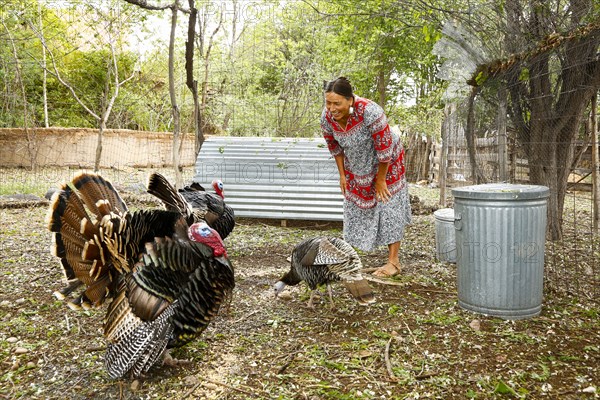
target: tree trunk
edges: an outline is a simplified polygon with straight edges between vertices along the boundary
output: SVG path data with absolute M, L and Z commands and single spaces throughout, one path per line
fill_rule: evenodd
M 447 183 L 448 149 L 448 145 L 450 134 L 454 125 L 454 120 L 456 117 L 455 111 L 456 107 L 456 103 L 450 103 L 445 105 L 444 112 L 444 119 L 442 124 L 441 135 L 442 145 L 439 164 L 440 172 L 439 176 L 440 194 L 439 205 L 445 208 L 447 201 L 446 189 Z
M 176 183 L 174 185 L 178 188 L 183 187 L 183 180 L 180 165 L 180 113 L 177 103 L 175 87 L 174 57 L 175 47 L 175 41 L 177 21 L 177 17 L 179 6 L 179 1 L 176 1 L 172 9 L 171 27 L 169 47 L 168 65 L 169 77 L 169 91 L 172 109 L 173 121 L 173 140 L 172 157 Z
M 428 135 L 426 140 L 425 149 L 423 153 L 423 158 L 421 170 L 421 175 L 424 179 L 428 179 L 429 173 L 429 156 L 431 152 L 431 150 L 433 146 L 433 142 L 432 137 Z
M 30 166 L 32 171 L 37 172 L 37 152 L 38 150 L 36 134 L 29 129 L 29 119 L 28 103 L 25 85 L 22 79 L 22 73 L 21 64 L 19 59 L 16 44 L 8 28 L 2 18 L 2 23 L 7 33 L 8 40 L 10 41 L 14 59 L 16 81 L 19 85 L 23 109 L 23 127 L 26 133 L 28 154 L 30 158 Z
M 102 153 L 103 145 L 103 134 L 106 128 L 106 123 L 104 119 L 101 119 L 99 123 L 99 129 L 97 138 L 97 142 L 94 167 L 94 172 L 98 172 L 100 168 L 101 157 Z
M 474 87 L 472 90 L 468 100 L 468 109 L 467 122 L 465 130 L 465 134 L 469 159 L 471 166 L 471 179 L 474 184 L 480 184 L 486 180 L 478 167 L 476 159 L 476 147 L 475 143 L 476 141 L 475 132 L 474 101 L 479 91 L 479 87 Z
M 204 73 L 202 85 L 201 98 L 200 109 L 200 113 L 203 114 L 206 108 L 208 99 L 208 84 L 210 61 L 210 56 L 215 37 L 222 25 L 223 19 L 223 14 L 224 13 L 220 12 L 219 17 L 219 21 L 216 27 L 212 33 L 208 41 L 206 50 L 206 54 L 203 56 L 204 60 Z
M 109 106 L 108 95 L 109 97 L 111 74 L 111 62 L 107 60 L 107 74 L 103 94 L 101 100 L 101 110 L 100 117 L 98 121 L 99 126 L 95 159 L 94 168 L 94 172 L 98 172 L 100 168 L 102 152 L 103 148 L 103 134 L 106 128 L 106 122 L 108 118 L 109 112 L 108 108 Z
M 497 120 L 498 138 L 498 161 L 499 181 L 504 182 L 508 182 L 508 163 L 507 140 L 506 128 L 507 96 L 506 87 L 501 86 L 498 93 L 499 99 Z
M 46 51 L 45 46 L 42 46 L 42 55 L 43 77 L 42 87 L 43 103 L 44 125 L 47 129 L 49 126 L 48 108 L 47 93 L 47 68 Z M 42 15 L 41 4 L 42 3 L 38 2 L 38 8 L 40 32 L 43 37 L 43 24 Z
M 177 14 L 181 9 L 180 0 L 176 0 L 172 3 L 167 5 L 151 4 L 144 0 L 124 0 L 129 3 L 134 4 L 148 10 L 163 10 L 170 8 L 172 13 L 168 61 L 169 89 L 170 100 L 172 109 L 173 123 L 173 136 L 172 159 L 176 182 L 175 187 L 183 187 L 183 182 L 182 173 L 180 165 L 180 155 L 183 142 L 181 138 L 180 109 L 178 108 L 175 89 L 174 64 L 175 42 L 177 19 Z M 190 1 L 191 5 L 195 2 Z
M 514 125 L 517 129 L 517 138 L 520 146 L 524 149 L 529 165 L 531 183 L 544 185 L 550 187 L 550 197 L 548 203 L 548 233 L 552 240 L 562 239 L 562 218 L 569 174 L 575 158 L 575 142 L 578 137 L 587 105 L 600 86 L 600 60 L 597 56 L 597 50 L 600 43 L 600 32 L 592 30 L 575 40 L 569 40 L 551 52 L 542 49 L 528 58 L 522 68 L 515 68 L 507 75 L 511 99 L 510 115 Z M 549 16 L 546 3 L 539 3 L 533 8 L 529 19 L 522 18 L 515 14 L 511 24 L 515 33 L 535 39 L 542 40 L 554 29 L 548 22 Z M 591 5 L 589 0 L 577 0 L 570 3 L 571 10 L 569 16 L 565 21 L 570 29 L 580 26 Z M 525 67 L 528 71 L 528 79 L 521 79 L 519 74 Z
M 592 146 L 592 158 L 593 208 L 593 230 L 596 235 L 599 233 L 600 223 L 600 175 L 599 171 L 600 165 L 598 142 L 597 100 L 598 96 L 596 92 L 592 98 L 590 116 L 590 126 Z
M 188 34 L 186 44 L 186 50 L 185 54 L 186 60 L 185 64 L 186 74 L 186 83 L 192 94 L 194 105 L 194 117 L 195 147 L 195 155 L 198 156 L 205 138 L 203 133 L 202 120 L 198 97 L 198 82 L 194 78 L 194 55 L 195 31 L 197 20 L 197 10 L 195 7 L 195 0 L 188 0 L 190 11 L 188 23 Z

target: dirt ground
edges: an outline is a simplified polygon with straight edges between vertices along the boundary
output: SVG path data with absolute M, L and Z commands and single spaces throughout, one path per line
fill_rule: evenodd
M 110 381 L 103 368 L 104 343 L 101 332 L 105 308 L 75 313 L 51 295 L 62 285 L 63 276 L 55 258 L 48 252 L 51 237 L 44 224 L 46 205 L 0 208 L 0 277 L 3 291 L 0 302 L 0 397 L 8 399 L 438 399 L 546 398 L 561 399 L 598 398 L 600 379 L 600 326 L 597 307 L 579 299 L 546 291 L 541 316 L 525 320 L 507 321 L 462 310 L 457 304 L 456 265 L 436 262 L 432 207 L 417 202 L 412 225 L 408 228 L 402 250 L 403 274 L 391 280 L 371 280 L 378 302 L 367 307 L 358 305 L 341 285 L 334 285 L 335 309 L 330 309 L 325 291 L 313 310 L 306 307 L 309 293 L 305 286 L 292 287 L 279 300 L 273 297 L 272 284 L 289 268 L 286 259 L 297 242 L 315 235 L 341 235 L 341 224 L 309 221 L 291 221 L 283 228 L 279 221 L 241 220 L 226 242 L 236 273 L 236 287 L 231 307 L 214 321 L 200 339 L 173 353 L 176 357 L 190 360 L 191 364 L 178 367 L 155 367 L 145 379 Z M 366 268 L 375 268 L 384 262 L 385 252 L 359 253 Z

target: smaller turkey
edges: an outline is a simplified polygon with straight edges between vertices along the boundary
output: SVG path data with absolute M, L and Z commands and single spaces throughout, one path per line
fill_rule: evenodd
M 199 183 L 195 182 L 177 191 L 173 190 L 172 186 L 165 177 L 158 173 L 154 173 L 149 177 L 148 184 L 148 192 L 161 200 L 167 210 L 176 211 L 180 212 L 186 216 L 188 224 L 192 224 L 201 220 L 206 221 L 211 227 L 217 231 L 222 239 L 225 239 L 233 230 L 235 226 L 235 214 L 233 209 L 225 203 L 224 198 L 222 181 L 213 179 L 212 186 L 216 193 L 207 192 Z
M 362 264 L 356 251 L 344 240 L 334 237 L 313 237 L 300 243 L 292 250 L 290 271 L 283 275 L 274 286 L 275 296 L 279 295 L 286 285 L 294 286 L 305 280 L 312 292 L 307 306 L 313 308 L 313 297 L 318 286 L 325 284 L 328 289 L 332 309 L 334 307 L 330 283 L 337 281 L 342 281 L 353 297 L 361 304 L 366 305 L 375 301 L 374 294 L 367 281 L 361 276 Z

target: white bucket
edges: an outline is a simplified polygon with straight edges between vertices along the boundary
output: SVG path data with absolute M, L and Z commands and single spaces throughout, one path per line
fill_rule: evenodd
M 455 263 L 457 254 L 456 247 L 454 221 L 454 210 L 450 208 L 444 208 L 446 209 L 441 209 L 434 212 L 435 222 L 436 257 L 439 261 L 446 262 Z

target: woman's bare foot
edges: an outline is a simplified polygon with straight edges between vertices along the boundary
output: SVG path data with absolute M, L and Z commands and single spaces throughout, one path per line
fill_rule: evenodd
M 392 277 L 400 273 L 401 272 L 401 268 L 399 264 L 389 261 L 385 264 L 384 265 L 373 272 L 373 275 L 379 277 Z

